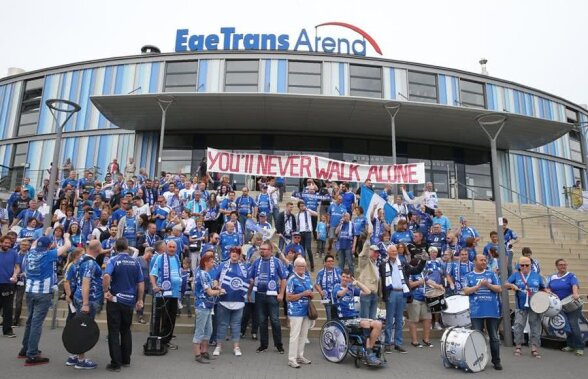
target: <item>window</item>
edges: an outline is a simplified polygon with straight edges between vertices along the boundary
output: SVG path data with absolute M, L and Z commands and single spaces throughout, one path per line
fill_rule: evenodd
M 582 157 L 581 138 L 580 134 L 576 131 L 569 132 L 570 159 L 578 162 L 582 162 L 583 161 Z
M 288 64 L 288 93 L 321 94 L 321 63 L 317 62 L 310 62 L 290 61 Z
M 36 134 L 43 89 L 44 78 L 38 78 L 36 79 L 29 80 L 25 83 L 25 87 L 22 99 L 19 123 L 17 131 L 17 136 L 24 136 Z
M 259 61 L 255 60 L 244 60 L 240 61 L 234 60 L 226 60 L 225 90 L 227 92 L 258 92 L 258 83 Z
M 380 67 L 366 66 L 354 65 L 350 65 L 350 96 L 356 96 L 382 98 L 382 75 Z
M 179 62 L 168 62 L 166 65 L 165 87 L 164 92 L 198 92 L 197 85 L 197 77 L 198 61 L 181 61 Z
M 16 144 L 14 150 L 14 155 L 12 165 L 13 167 L 24 166 L 26 162 L 27 153 L 28 151 L 28 143 L 22 143 L 20 144 Z
M 460 93 L 461 103 L 463 106 L 481 108 L 485 108 L 484 85 L 481 83 L 474 82 L 466 80 L 460 79 Z
M 409 91 L 409 100 L 412 101 L 437 103 L 437 75 L 418 72 L 408 71 Z

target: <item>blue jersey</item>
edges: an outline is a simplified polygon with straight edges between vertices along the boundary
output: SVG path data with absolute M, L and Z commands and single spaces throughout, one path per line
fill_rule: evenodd
M 337 241 L 339 251 L 340 250 L 346 250 L 351 249 L 354 237 L 354 228 L 352 222 L 343 222 L 340 227 L 340 230 Z
M 426 290 L 425 285 L 420 285 L 411 289 L 411 293 L 413 297 L 415 300 L 424 302 L 425 300 L 425 294 Z M 420 280 L 424 278 L 425 280 L 429 279 L 427 277 L 420 274 L 416 275 L 410 275 L 409 280 L 413 282 L 419 281 Z
M 341 194 L 340 194 L 342 198 L 342 203 L 345 207 L 347 211 L 350 215 L 352 214 L 353 206 L 355 202 L 355 195 L 352 191 L 348 191 Z
M 359 287 L 355 287 L 350 284 L 347 286 L 346 291 L 342 297 L 340 297 L 336 294 L 342 290 L 342 285 L 339 283 L 334 286 L 333 291 L 337 307 L 338 317 L 346 319 L 357 318 L 359 315 L 355 307 L 355 297 L 360 295 L 361 291 Z
M 439 258 L 435 260 L 428 260 L 425 266 L 425 270 L 429 273 L 427 278 L 433 280 L 436 284 L 441 284 L 445 270 L 443 263 Z
M 133 216 L 129 217 L 125 217 L 124 225 L 119 225 L 119 228 L 122 228 L 122 236 L 127 239 L 129 246 L 136 247 L 137 241 L 137 220 Z
M 218 281 L 219 285 L 227 292 L 219 298 L 219 302 L 245 302 L 249 284 L 247 278 L 248 274 L 246 265 L 243 263 L 232 263 L 228 261 L 221 264 L 214 273 L 213 278 Z
M 579 282 L 575 274 L 568 272 L 561 277 L 556 274 L 551 275 L 549 278 L 548 286 L 552 292 L 556 295 L 561 299 L 572 295 L 572 288 L 574 285 L 579 286 Z
M 470 313 L 471 318 L 500 318 L 501 313 L 500 308 L 499 294 L 484 286 L 483 286 L 475 292 L 469 295 Z M 486 279 L 490 284 L 497 285 L 501 284 L 497 275 L 493 272 L 487 270 L 481 273 L 473 271 L 466 275 L 466 283 L 467 287 L 474 287 L 482 280 Z
M 321 269 L 317 274 L 315 282 L 315 285 L 319 285 L 324 293 L 323 299 L 333 301 L 333 290 L 335 285 L 341 283 L 341 270 L 339 267 L 335 267 L 331 270 L 327 270 L 326 268 Z
M 155 296 L 159 297 L 164 296 L 166 297 L 179 298 L 181 286 L 181 265 L 178 256 L 174 255 L 175 256 L 168 256 L 169 260 L 169 280 L 171 283 L 171 287 L 168 294 L 163 294 L 160 292 Z M 152 258 L 153 263 L 150 274 L 156 277 L 156 285 L 163 290 L 167 290 L 166 288 L 162 288 L 162 283 L 164 280 L 164 255 L 162 254 Z
M 21 220 L 22 222 L 22 226 L 25 227 L 29 224 L 28 223 L 29 219 L 34 218 L 37 220 L 37 224 L 42 224 L 43 220 L 43 217 L 41 213 L 37 210 L 34 211 L 29 209 L 26 209 L 22 211 L 17 215 L 17 219 Z
M 249 279 L 254 279 L 254 291 L 261 293 L 265 293 L 268 295 L 277 295 L 280 289 L 280 281 L 287 278 L 287 275 L 281 262 L 276 257 L 271 257 L 267 259 L 259 258 L 250 266 L 248 275 Z
M 466 284 L 466 277 L 473 269 L 473 263 L 468 261 L 467 263 L 455 262 L 450 263 L 450 267 L 447 271 L 453 280 L 457 291 L 462 291 Z
M 230 247 L 237 247 L 241 245 L 240 235 L 235 232 L 229 233 L 225 231 L 220 234 L 219 238 L 219 242 L 221 249 L 221 260 L 224 261 L 228 260 L 230 257 Z
M 266 212 L 264 213 L 269 214 L 272 212 L 273 206 L 272 200 L 270 195 L 266 193 L 259 193 L 257 197 L 256 204 L 257 202 L 259 212 Z
M 14 272 L 15 265 L 19 264 L 19 254 L 13 249 L 9 249 L 5 252 L 0 252 L 0 284 L 14 284 L 10 280 Z
M 43 236 L 43 230 L 42 228 L 36 229 L 31 229 L 27 227 L 20 230 L 18 237 L 20 239 L 25 239 L 36 240 L 41 237 Z
M 544 289 L 543 281 L 540 275 L 535 272 L 530 271 L 526 278 L 522 273 L 518 272 L 513 273 L 508 279 L 507 281 L 512 284 L 514 284 L 522 291 L 516 291 L 517 309 L 528 309 L 529 307 L 528 302 L 533 294 L 539 291 Z
M 80 261 L 78 271 L 78 279 L 76 285 L 77 286 L 74 298 L 80 302 L 82 302 L 82 284 L 84 279 L 90 279 L 89 301 L 94 302 L 102 301 L 103 297 L 102 276 L 102 271 L 95 259 L 85 254 Z
M 137 284 L 144 282 L 143 272 L 139 261 L 131 257 L 126 253 L 119 253 L 110 259 L 104 273 L 111 276 L 110 293 L 117 298 L 117 302 L 130 307 L 134 307 L 137 300 Z
M 304 278 L 300 278 L 296 273 L 288 279 L 286 289 L 287 294 L 299 294 L 307 290 L 312 290 L 312 286 L 310 276 L 307 274 L 304 275 Z M 297 300 L 287 302 L 287 310 L 288 316 L 297 317 L 304 317 L 308 315 L 308 311 L 309 297 L 304 296 Z
M 24 270 L 26 278 L 26 287 L 25 291 L 28 293 L 44 293 L 42 294 L 52 293 L 56 287 L 57 279 L 55 270 L 58 257 L 57 250 L 44 250 L 40 251 L 36 249 L 32 249 L 26 255 L 23 260 L 22 269 Z
M 365 216 L 361 215 L 362 216 L 358 216 L 353 219 L 354 231 L 354 235 L 356 236 L 360 236 L 364 231 L 366 227 L 367 223 L 367 219 Z
M 157 231 L 161 231 L 164 227 L 165 222 L 167 217 L 170 212 L 170 208 L 166 207 L 162 207 L 156 206 L 154 212 L 152 213 L 156 216 L 163 216 L 163 218 L 156 218 L 155 221 L 156 229 Z
M 227 198 L 228 199 L 224 199 L 220 205 L 220 209 L 224 211 L 227 211 L 232 212 L 237 210 L 237 206 L 235 201 Z M 230 215 L 225 213 L 224 218 L 224 222 L 226 222 L 230 219 Z
M 508 254 L 512 254 L 512 241 L 516 240 L 518 237 L 515 232 L 508 228 L 504 231 L 504 238 L 506 251 Z
M 209 272 L 205 271 L 206 270 L 197 269 L 195 273 L 194 283 L 194 287 L 195 309 L 212 309 L 215 302 L 215 298 L 207 294 L 207 289 L 211 289 L 212 285 L 212 280 Z
M 491 248 L 495 248 L 497 253 L 498 253 L 498 244 L 495 244 L 491 242 L 487 243 L 483 249 L 483 254 L 488 258 L 490 258 L 490 250 Z
M 333 203 L 328 207 L 328 211 L 327 211 L 330 217 L 330 227 L 337 227 L 342 218 L 345 212 L 346 213 L 347 213 L 347 209 L 343 204 L 339 204 Z
M 439 252 L 439 257 L 445 251 L 447 244 L 446 237 L 446 233 L 442 232 L 441 233 L 435 234 L 432 233 L 427 236 L 426 241 L 430 248 L 431 247 L 435 247 L 437 248 Z
M 316 231 L 317 233 L 317 240 L 324 241 L 328 240 L 327 239 L 327 224 L 321 221 L 317 223 Z
M 72 295 L 76 293 L 77 287 L 78 265 L 77 261 L 76 263 L 72 263 L 68 266 L 66 267 L 65 276 L 65 280 L 67 280 L 70 284 L 70 290 Z
M 458 242 L 460 246 L 465 247 L 466 241 L 466 239 L 472 237 L 472 238 L 476 238 L 480 237 L 478 232 L 475 228 L 471 227 L 463 227 L 460 229 L 460 233 L 458 238 Z
M 240 196 L 240 197 L 236 199 L 236 203 L 238 210 L 239 215 L 243 216 L 247 216 L 249 214 L 253 213 L 253 209 L 257 206 L 254 199 L 252 197 L 248 196 Z
M 295 254 L 299 254 L 303 257 L 305 257 L 306 253 L 304 248 L 299 242 L 298 244 L 294 243 L 290 243 L 284 248 L 284 252 L 286 255 L 289 251 L 294 250 L 295 252 Z
M 413 239 L 413 235 L 411 231 L 407 230 L 405 231 L 398 231 L 394 232 L 391 238 L 392 242 L 396 244 L 401 243 L 406 243 L 404 244 L 412 243 Z

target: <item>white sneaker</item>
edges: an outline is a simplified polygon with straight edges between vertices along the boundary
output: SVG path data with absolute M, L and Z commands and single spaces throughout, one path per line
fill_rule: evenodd
M 183 309 L 183 305 L 181 301 L 178 300 L 178 310 L 182 310 Z
M 300 365 L 295 361 L 297 360 L 289 360 L 288 363 L 289 366 L 293 368 L 300 368 Z
M 443 329 L 440 324 L 441 323 L 436 322 L 433 327 L 434 330 L 441 330 Z
M 303 364 L 311 364 L 311 361 L 308 359 L 304 357 L 298 357 L 296 361 L 298 362 L 296 363 Z
M 237 356 L 242 356 L 242 353 L 240 347 L 235 347 L 233 351 L 234 351 L 234 355 Z
M 215 356 L 220 356 L 222 348 L 220 346 L 216 346 L 214 350 L 212 355 Z

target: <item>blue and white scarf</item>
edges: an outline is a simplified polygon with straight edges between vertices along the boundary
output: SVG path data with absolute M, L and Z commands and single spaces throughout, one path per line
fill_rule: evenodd
M 269 260 L 269 271 L 267 281 L 267 288 L 266 295 L 278 295 L 277 288 L 277 284 L 275 279 L 271 279 L 276 276 L 276 269 L 275 258 L 271 257 Z M 258 261 L 257 273 L 254 284 L 253 291 L 257 292 L 257 288 L 259 283 L 259 279 L 261 272 L 263 258 L 260 258 Z

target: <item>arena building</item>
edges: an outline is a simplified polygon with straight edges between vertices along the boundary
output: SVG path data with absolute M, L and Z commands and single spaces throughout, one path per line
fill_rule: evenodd
M 391 118 L 384 105 L 391 103 L 401 105 L 395 120 L 398 163 L 425 162 L 427 179 L 433 182 L 439 196 L 465 198 L 472 194 L 460 183 L 488 196 L 492 193 L 489 141 L 475 120 L 481 114 L 497 112 L 509 117 L 498 141 L 502 185 L 522 195 L 503 190 L 506 201 L 537 202 L 557 206 L 567 203 L 562 188 L 585 178 L 585 154 L 579 124 L 588 121 L 588 111 L 570 101 L 534 88 L 485 75 L 436 66 L 366 56 L 366 49 L 376 55 L 382 52 L 376 42 L 360 29 L 358 40 L 324 37 L 299 36 L 255 34 L 236 34 L 235 28 L 221 28 L 218 35 L 195 35 L 185 28 L 177 31 L 175 53 L 163 53 L 147 47 L 141 55 L 102 59 L 19 73 L 0 79 L 0 161 L 5 187 L 13 188 L 23 175 L 30 177 L 34 185 L 39 186 L 51 162 L 55 143 L 55 123 L 44 101 L 53 98 L 72 100 L 82 107 L 65 126 L 59 166 L 69 157 L 75 169 L 96 168 L 99 178 L 103 177 L 109 162 L 117 157 L 122 171 L 129 156 L 135 158 L 137 168 L 145 168 L 150 176 L 155 175 L 162 113 L 157 99 L 173 97 L 173 102 L 167 111 L 161 170 L 169 172 L 195 173 L 207 147 L 243 152 L 258 152 L 283 155 L 306 153 L 360 163 L 391 163 Z M 298 180 L 288 179 L 288 185 L 297 185 Z M 234 177 L 238 184 L 244 182 L 244 177 Z

